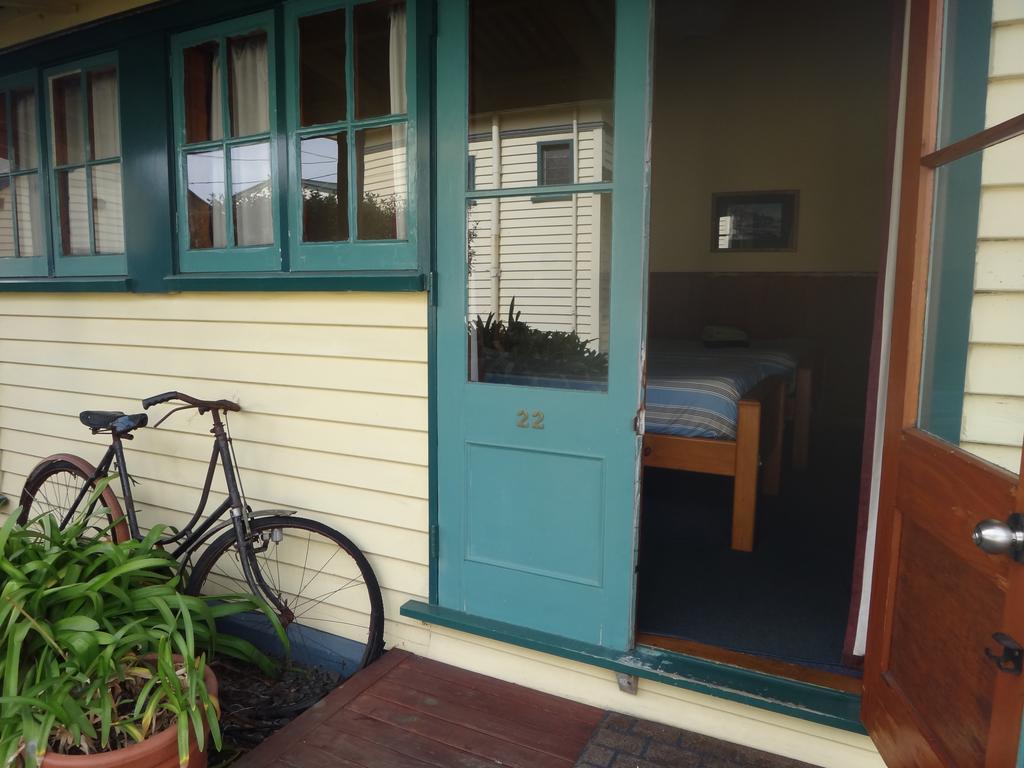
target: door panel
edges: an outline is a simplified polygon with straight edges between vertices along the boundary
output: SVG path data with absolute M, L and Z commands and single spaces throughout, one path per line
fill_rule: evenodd
M 639 408 L 646 258 L 650 8 L 647 2 L 584 0 L 553 4 L 534 0 L 455 0 L 438 5 L 438 66 L 437 397 L 438 409 L 438 599 L 441 606 L 587 642 L 625 650 L 631 645 L 639 443 L 634 421 Z
M 1008 26 L 1024 30 L 1024 12 L 985 2 L 910 0 L 905 134 L 890 377 L 862 717 L 888 765 L 895 767 L 997 768 L 1016 764 L 1024 693 L 1021 675 L 999 670 L 991 654 L 1002 654 L 993 633 L 1024 639 L 1024 566 L 1008 554 L 985 554 L 971 539 L 977 525 L 985 520 L 1006 521 L 1011 512 L 1024 509 L 1019 482 L 1024 425 L 1024 392 L 1014 371 L 1024 364 L 1024 238 L 1019 207 L 1008 200 L 1024 187 L 1024 137 L 1019 136 L 1021 116 L 1007 116 L 1002 79 L 1013 64 L 1006 47 Z

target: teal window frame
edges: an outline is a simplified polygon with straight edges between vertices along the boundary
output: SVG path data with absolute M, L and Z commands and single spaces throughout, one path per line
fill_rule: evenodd
M 45 109 L 45 122 L 41 130 L 48 162 L 49 204 L 51 231 L 50 251 L 53 255 L 53 277 L 83 277 L 122 276 L 127 274 L 127 253 L 113 254 L 100 254 L 96 253 L 94 215 L 92 201 L 92 167 L 117 163 L 121 167 L 122 219 L 122 231 L 127 244 L 124 198 L 125 187 L 121 79 L 117 52 L 106 52 L 43 70 Z M 95 160 L 89 156 L 89 111 L 87 107 L 87 73 L 91 70 L 112 67 L 115 71 L 118 87 L 118 138 L 120 151 L 117 156 Z M 82 100 L 83 162 L 57 166 L 55 155 L 54 136 L 50 128 L 53 115 L 51 83 L 53 79 L 76 71 L 80 72 Z M 90 255 L 71 255 L 62 253 L 57 177 L 58 172 L 84 168 L 86 176 L 86 193 L 90 247 Z
M 355 114 L 354 7 L 374 0 L 295 0 L 285 5 L 286 117 L 288 148 L 288 186 L 289 244 L 291 267 L 295 271 L 324 271 L 416 269 L 418 265 L 417 166 L 417 94 L 419 4 L 413 0 L 407 0 L 406 113 L 357 120 Z M 361 129 L 387 127 L 402 124 L 406 125 L 406 240 L 358 240 L 357 161 L 355 135 Z M 339 9 L 345 9 L 345 48 L 346 120 L 303 127 L 299 118 L 299 19 Z M 300 143 L 302 139 L 338 133 L 346 133 L 349 239 L 344 242 L 302 242 L 302 192 Z
M 191 30 L 172 36 L 172 60 L 171 64 L 174 137 L 171 148 L 174 154 L 178 232 L 178 269 L 181 274 L 259 272 L 278 272 L 284 267 L 281 243 L 281 225 L 280 208 L 282 177 L 278 151 L 276 26 L 273 11 L 266 11 Z M 225 229 L 229 244 L 224 248 L 190 249 L 187 195 L 187 159 L 189 154 L 220 149 L 225 153 L 225 196 L 230 199 L 232 186 L 230 152 L 234 147 L 269 142 L 271 170 L 271 200 L 273 243 L 269 245 L 239 246 L 234 244 L 233 205 L 225 204 Z M 227 39 L 262 30 L 267 37 L 268 91 L 268 131 L 237 137 L 231 135 L 228 82 Z M 204 42 L 217 42 L 219 46 L 221 89 L 221 108 L 223 116 L 224 136 L 219 139 L 187 143 L 184 101 L 184 50 Z
M 34 92 L 36 100 L 35 116 L 36 120 L 37 166 L 28 171 L 11 169 L 0 176 L 11 180 L 11 191 L 14 247 L 16 254 L 19 248 L 17 208 L 17 198 L 13 179 L 35 173 L 39 178 L 39 210 L 44 219 L 42 229 L 44 242 L 42 255 L 26 257 L 17 256 L 0 258 L 0 277 L 47 277 L 49 273 L 49 259 L 47 254 L 51 252 L 48 197 L 49 175 L 47 169 L 48 146 L 46 142 L 44 129 L 45 113 L 39 82 L 38 70 L 30 70 L 0 78 L 0 99 L 4 99 L 8 117 L 7 134 L 0 137 L 0 142 L 6 142 L 8 149 L 13 147 L 13 122 L 11 108 L 11 91 L 30 87 Z

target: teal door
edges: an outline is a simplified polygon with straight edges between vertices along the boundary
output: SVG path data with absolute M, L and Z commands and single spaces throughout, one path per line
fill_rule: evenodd
M 645 311 L 651 10 L 641 0 L 441 0 L 438 18 L 437 290 L 438 600 L 442 607 L 611 648 L 627 649 L 632 639 L 640 439 L 636 423 L 641 398 L 641 361 Z

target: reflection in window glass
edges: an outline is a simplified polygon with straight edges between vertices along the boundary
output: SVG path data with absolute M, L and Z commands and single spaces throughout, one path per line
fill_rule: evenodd
M 299 75 L 300 125 L 305 126 L 338 122 L 346 120 L 345 27 L 345 9 L 300 18 L 298 22 L 299 46 Z
M 574 183 L 572 142 L 546 142 L 538 145 L 538 185 L 562 185 Z
M 12 165 L 14 170 L 29 170 L 37 168 L 39 163 L 36 95 L 32 88 L 11 91 L 11 113 Z
M 13 202 L 13 192 L 10 178 L 6 176 L 0 176 L 0 258 L 11 258 L 16 257 L 14 229 Z
M 81 72 L 74 72 L 51 79 L 52 132 L 55 162 L 57 166 L 84 163 L 81 79 Z
M 405 3 L 365 3 L 354 7 L 355 67 L 355 110 L 357 119 L 406 113 L 406 74 L 407 20 Z
M 273 224 L 270 151 L 269 143 L 263 142 L 232 147 L 230 151 L 231 167 L 232 200 L 234 223 L 234 241 L 237 246 L 265 245 L 273 243 Z
M 1019 471 L 1024 430 L 1024 391 L 1019 377 L 1009 373 L 1024 369 L 1024 219 L 1020 214 L 1024 201 L 1020 191 L 1024 186 L 1024 137 L 1018 137 L 938 168 L 935 179 L 934 215 L 919 424 L 922 429 L 1015 473 Z
M 11 170 L 11 153 L 9 152 L 7 140 L 8 133 L 7 116 L 7 101 L 6 94 L 0 91 L 0 174 L 5 174 Z
M 359 240 L 405 240 L 408 234 L 406 221 L 407 197 L 406 125 L 402 123 L 373 129 L 356 131 L 356 172 L 358 211 L 357 231 Z
M 467 317 L 471 381 L 595 390 L 606 390 L 608 365 L 611 232 L 611 195 L 586 193 L 548 199 L 541 196 L 471 200 L 467 210 Z
M 477 189 L 532 186 L 538 183 L 537 146 L 540 141 L 576 141 L 578 182 L 609 181 L 612 175 L 614 28 L 614 0 L 582 0 L 570 3 L 554 3 L 543 0 L 470 0 L 470 33 L 469 154 L 475 158 Z
M 222 139 L 223 134 L 222 87 L 221 66 L 219 56 L 219 43 L 212 41 L 185 49 L 183 54 L 184 70 L 185 130 L 187 143 Z
M 187 200 L 189 235 L 189 247 L 193 249 L 226 248 L 225 169 L 225 156 L 223 150 L 217 149 L 205 152 L 191 153 L 187 155 Z
M 114 67 L 100 70 L 90 71 L 87 75 L 89 123 L 90 159 L 96 160 L 114 157 L 120 155 L 120 145 L 118 111 L 117 76 Z
M 349 240 L 348 205 L 347 139 L 344 133 L 304 139 L 300 142 L 302 197 L 302 241 L 307 242 L 332 242 Z
M 121 253 L 125 252 L 123 225 L 121 163 L 110 163 L 92 167 L 92 196 L 95 249 L 96 253 Z
M 57 189 L 62 253 L 67 256 L 89 255 L 90 251 L 90 239 L 88 215 L 88 199 L 85 168 L 57 172 Z
M 31 173 L 14 177 L 17 213 L 18 245 L 18 255 L 24 258 L 45 255 L 45 246 L 43 224 L 43 214 L 40 198 L 39 173 Z
M 1020 48 L 1011 25 L 1009 29 L 993 26 L 993 2 L 989 0 L 948 0 L 945 5 L 943 60 L 941 78 L 941 102 L 939 118 L 939 145 L 944 146 L 967 137 L 1020 112 L 1020 100 L 1013 83 L 999 82 L 1009 75 L 1019 75 L 1011 49 Z
M 228 67 L 229 99 L 232 136 L 247 136 L 267 132 L 269 128 L 269 98 L 267 33 L 262 30 L 247 35 L 229 38 L 227 42 L 228 56 Z

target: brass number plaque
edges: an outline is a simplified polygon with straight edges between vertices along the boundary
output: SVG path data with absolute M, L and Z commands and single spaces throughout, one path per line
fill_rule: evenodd
M 532 421 L 530 412 L 525 409 L 520 409 L 516 415 L 516 427 L 523 428 L 544 429 L 544 412 L 537 410 L 532 413 Z

